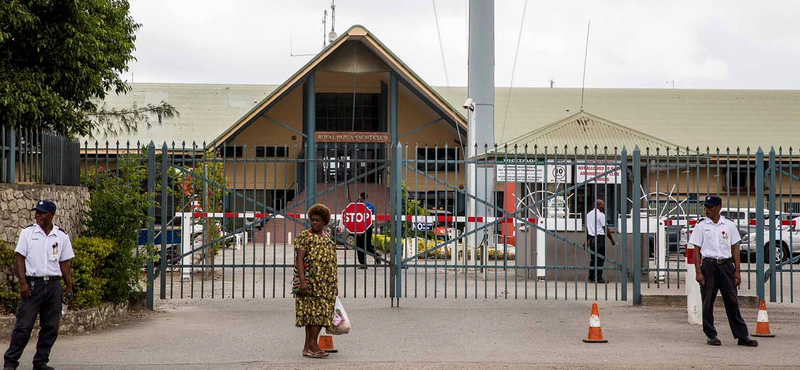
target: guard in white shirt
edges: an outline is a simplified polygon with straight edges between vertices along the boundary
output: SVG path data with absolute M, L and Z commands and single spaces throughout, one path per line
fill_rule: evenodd
M 62 299 L 65 304 L 69 304 L 73 299 L 70 260 L 74 255 L 70 239 L 65 230 L 54 225 L 52 221 L 56 210 L 56 205 L 50 200 L 40 200 L 34 208 L 36 223 L 22 229 L 15 249 L 17 275 L 20 282 L 20 301 L 16 315 L 16 323 L 10 341 L 9 347 L 4 356 L 4 370 L 18 369 L 20 358 L 30 338 L 34 323 L 38 314 L 40 321 L 40 330 L 33 362 L 33 370 L 46 370 L 54 368 L 48 366 L 50 351 L 57 338 L 62 307 Z M 66 295 L 62 287 L 62 278 L 65 283 Z
M 602 276 L 606 253 L 605 246 L 605 237 L 609 239 L 612 245 L 616 244 L 613 236 L 606 225 L 605 206 L 605 202 L 601 199 L 597 199 L 595 209 L 587 213 L 586 218 L 586 224 L 587 236 L 586 247 L 592 251 L 589 267 L 588 278 L 589 282 L 605 283 Z
M 721 345 L 721 341 L 717 337 L 717 332 L 714 325 L 713 309 L 717 293 L 721 292 L 729 324 L 734 337 L 738 339 L 738 345 L 756 347 L 758 343 L 750 338 L 746 324 L 741 315 L 738 304 L 737 289 L 741 282 L 739 252 L 740 235 L 735 224 L 720 214 L 722 200 L 718 196 L 708 195 L 703 203 L 706 217 L 697 222 L 688 241 L 694 246 L 694 261 L 697 281 L 701 287 L 703 319 L 703 330 L 707 337 L 707 344 L 717 346 Z

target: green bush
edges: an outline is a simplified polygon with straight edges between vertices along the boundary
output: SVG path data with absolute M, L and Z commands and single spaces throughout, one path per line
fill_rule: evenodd
M 85 236 L 110 240 L 114 245 L 99 268 L 99 276 L 106 280 L 101 300 L 118 303 L 127 301 L 131 295 L 141 290 L 139 271 L 149 254 L 136 255 L 135 251 L 139 230 L 146 227 L 148 207 L 152 204 L 147 193 L 142 191 L 142 186 L 147 176 L 141 156 L 121 156 L 119 175 L 115 173 L 107 178 L 97 179 L 98 185 L 91 193 L 89 205 L 84 224 L 86 229 Z
M 75 256 L 71 261 L 73 288 L 75 293 L 75 297 L 71 305 L 74 309 L 80 309 L 94 307 L 98 307 L 102 299 L 107 280 L 103 275 L 100 267 L 104 265 L 108 256 L 115 248 L 114 242 L 109 240 L 98 238 L 82 237 L 77 239 L 73 243 L 73 248 Z
M 437 246 L 437 240 L 433 240 L 417 239 L 417 247 L 418 259 L 447 259 L 451 258 L 452 254 L 451 248 L 448 246 L 442 246 L 438 248 L 433 250 L 429 250 Z M 425 254 L 420 254 L 427 250 L 429 251 Z
M 0 313 L 7 314 L 13 314 L 16 310 L 19 300 L 19 284 L 16 273 L 16 268 L 15 263 L 16 259 L 16 255 L 13 249 L 7 247 L 4 242 L 0 241 L 0 279 L 2 279 L 2 284 L 0 284 Z
M 376 250 L 387 252 L 391 251 L 390 250 L 390 240 L 388 235 L 377 234 L 373 234 L 372 243 Z

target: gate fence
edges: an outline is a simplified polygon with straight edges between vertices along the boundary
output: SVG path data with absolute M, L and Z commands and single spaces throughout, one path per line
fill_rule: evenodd
M 673 148 L 646 149 L 497 147 L 465 160 L 462 148 L 340 143 L 319 144 L 313 157 L 303 145 L 161 145 L 84 143 L 81 182 L 90 187 L 100 179 L 119 176 L 125 157 L 135 156 L 147 167 L 148 183 L 141 185 L 158 203 L 149 209 L 150 227 L 142 232 L 140 244 L 153 244 L 160 250 L 160 258 L 147 264 L 149 305 L 156 298 L 243 298 L 290 297 L 294 255 L 292 238 L 307 227 L 305 212 L 312 203 L 323 203 L 333 211 L 328 230 L 337 245 L 340 295 L 347 297 L 399 298 L 604 299 L 641 301 L 642 294 L 684 292 L 686 266 L 684 252 L 692 226 L 705 215 L 700 200 L 710 193 L 723 197 L 723 214 L 737 224 L 742 240 L 740 248 L 743 293 L 794 303 L 800 242 L 796 223 L 800 214 L 800 157 L 790 150 L 764 151 Z M 593 209 L 596 198 L 606 202 L 606 219 L 618 243 L 607 242 L 604 253 L 586 244 L 585 214 Z M 349 234 L 341 212 L 363 192 L 374 206 L 374 223 L 368 234 Z M 604 282 L 590 282 L 589 273 L 602 273 Z M 477 183 L 480 171 L 488 171 L 489 176 Z M 470 183 L 482 193 L 469 193 Z M 368 237 L 376 250 L 366 247 Z
M 76 186 L 80 185 L 79 172 L 80 156 L 80 143 L 76 140 L 70 140 L 63 136 L 47 130 L 33 129 L 20 129 L 5 125 L 1 125 L 0 130 L 0 183 L 38 183 L 58 185 Z

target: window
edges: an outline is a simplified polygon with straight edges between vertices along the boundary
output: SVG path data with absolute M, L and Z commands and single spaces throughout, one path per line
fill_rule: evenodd
M 221 155 L 225 158 L 240 158 L 244 156 L 244 147 L 242 146 L 225 146 L 221 151 Z
M 458 156 L 458 148 L 417 148 L 417 169 L 421 171 L 456 171 L 459 169 Z
M 800 213 L 800 202 L 785 202 L 784 205 L 784 212 L 791 213 Z
M 317 93 L 315 102 L 316 116 L 316 131 L 341 131 L 376 132 L 380 130 L 381 113 L 380 104 L 380 94 L 360 93 L 355 94 L 349 93 Z
M 288 147 L 272 147 L 256 147 L 256 157 L 288 157 Z
M 747 169 L 730 169 L 728 173 L 727 184 L 729 189 L 750 189 L 755 188 L 756 174 L 755 170 Z

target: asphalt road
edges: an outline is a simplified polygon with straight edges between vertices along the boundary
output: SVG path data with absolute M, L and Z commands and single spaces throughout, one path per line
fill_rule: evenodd
M 61 336 L 53 349 L 51 365 L 60 370 L 129 369 L 305 369 L 325 367 L 331 369 L 598 369 L 748 368 L 799 368 L 798 355 L 800 344 L 800 304 L 770 304 L 769 309 L 770 326 L 777 338 L 761 338 L 759 348 L 738 347 L 731 335 L 722 309 L 717 310 L 717 325 L 723 347 L 706 346 L 701 327 L 687 324 L 685 309 L 632 307 L 629 302 L 599 301 L 602 328 L 607 344 L 586 344 L 581 341 L 587 334 L 591 301 L 447 299 L 402 299 L 400 308 L 392 308 L 388 299 L 360 298 L 345 299 L 344 304 L 352 323 L 352 334 L 334 337 L 334 345 L 340 351 L 326 359 L 309 359 L 301 356 L 303 330 L 293 326 L 293 299 L 222 299 L 159 301 L 156 312 L 132 316 L 128 322 L 98 332 Z M 36 345 L 31 342 L 23 356 L 21 370 L 29 366 Z M 752 331 L 757 313 L 756 309 L 743 309 L 743 315 Z

